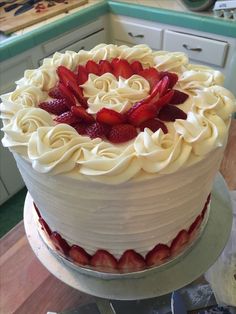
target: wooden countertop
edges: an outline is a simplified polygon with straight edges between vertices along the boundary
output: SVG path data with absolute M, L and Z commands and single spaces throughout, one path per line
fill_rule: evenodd
M 30 313 L 37 314 L 46 314 L 47 311 L 56 312 L 77 308 L 81 305 L 94 301 L 93 297 L 89 296 L 70 287 L 60 281 L 48 272 L 41 264 L 36 257 L 31 249 L 25 234 L 24 229 L 23 222 L 21 222 L 0 240 L 0 247 L 1 251 L 0 262 L 0 313 L 5 314 L 26 314 Z M 236 190 L 236 120 L 233 120 L 231 125 L 228 143 L 220 170 L 224 177 L 230 190 Z

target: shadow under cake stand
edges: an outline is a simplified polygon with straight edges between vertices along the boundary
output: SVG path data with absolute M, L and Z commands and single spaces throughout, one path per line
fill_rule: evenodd
M 43 265 L 56 277 L 68 285 L 82 292 L 101 298 L 117 300 L 140 300 L 162 296 L 185 286 L 198 278 L 209 269 L 212 264 L 216 261 L 224 248 L 230 235 L 232 224 L 232 210 L 230 198 L 227 187 L 223 178 L 220 174 L 217 174 L 213 188 L 211 200 L 211 208 L 207 224 L 201 235 L 191 247 L 179 257 L 158 267 L 133 273 L 119 274 L 103 273 L 77 266 L 59 255 L 54 253 L 43 241 L 37 230 L 37 224 L 33 215 L 33 202 L 29 193 L 27 194 L 24 207 L 24 223 L 27 237 L 34 252 Z M 115 310 L 106 310 L 106 313 L 116 313 Z

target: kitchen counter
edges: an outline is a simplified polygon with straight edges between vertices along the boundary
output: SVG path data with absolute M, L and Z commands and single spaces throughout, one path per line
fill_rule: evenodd
M 40 44 L 69 31 L 82 26 L 99 17 L 108 13 L 124 15 L 145 20 L 178 26 L 201 31 L 207 31 L 209 33 L 217 34 L 236 38 L 236 22 L 213 17 L 209 14 L 202 14 L 187 12 L 183 5 L 177 4 L 173 5 L 173 1 L 167 0 L 165 8 L 159 6 L 164 1 L 159 1 L 149 0 L 142 1 L 122 0 L 118 1 L 90 0 L 88 4 L 76 9 L 72 10 L 67 14 L 61 15 L 15 33 L 11 36 L 1 41 L 0 46 L 0 61 L 4 61 Z
M 56 278 L 45 269 L 40 263 L 30 247 L 24 229 L 23 222 L 21 222 L 4 237 L 0 241 L 1 250 L 0 263 L 1 282 L 2 296 L 0 304 L 0 313 L 15 313 L 20 314 L 31 313 L 38 314 L 47 313 L 47 311 L 53 311 L 57 312 L 69 309 L 77 308 L 81 305 L 90 302 L 94 302 L 94 297 L 88 295 L 78 291 L 68 286 Z M 236 190 L 236 178 L 233 173 L 236 168 L 234 154 L 236 150 L 236 120 L 233 120 L 231 126 L 228 143 L 220 170 L 228 185 L 229 190 Z M 203 282 L 203 279 L 199 279 L 198 282 Z M 198 312 L 194 311 L 189 313 L 193 314 Z

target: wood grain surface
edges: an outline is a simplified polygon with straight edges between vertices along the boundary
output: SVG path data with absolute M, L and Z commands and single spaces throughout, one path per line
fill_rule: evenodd
M 29 10 L 20 15 L 14 16 L 14 14 L 19 7 L 14 9 L 9 12 L 5 12 L 4 8 L 12 4 L 8 4 L 0 8 L 0 14 L 1 20 L 0 27 L 0 31 L 6 34 L 9 34 L 42 21 L 59 14 L 68 12 L 68 11 L 87 3 L 89 0 L 67 0 L 66 3 L 55 3 L 55 5 L 51 7 L 48 7 L 48 1 L 40 1 L 40 5 L 41 4 L 45 5 L 45 9 L 40 11 L 41 12 L 36 12 L 35 7 Z M 26 1 L 24 1 L 20 0 L 13 3 L 22 3 Z M 5 0 L 1 0 L 2 3 Z M 34 5 L 37 6 L 37 4 Z
M 40 264 L 30 247 L 26 238 L 22 221 L 19 224 L 0 240 L 0 251 L 1 249 L 0 259 L 0 314 L 46 314 L 48 311 L 57 312 L 70 309 L 77 309 L 80 305 L 95 301 L 92 297 L 70 287 L 60 281 L 52 275 Z M 236 189 L 236 120 L 234 120 L 231 125 L 229 138 L 223 161 L 221 167 L 221 171 L 227 183 L 230 190 Z

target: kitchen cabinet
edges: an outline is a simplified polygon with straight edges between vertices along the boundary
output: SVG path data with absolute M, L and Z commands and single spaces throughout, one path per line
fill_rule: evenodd
M 154 50 L 181 51 L 187 54 L 191 63 L 196 63 L 210 66 L 224 73 L 226 78 L 227 78 L 225 86 L 235 93 L 236 87 L 236 82 L 233 76 L 235 72 L 232 68 L 232 64 L 236 57 L 236 38 L 199 31 L 162 23 L 143 20 L 125 16 L 110 14 L 111 33 L 110 36 L 113 42 L 117 44 L 125 44 L 129 45 L 136 44 L 147 44 Z M 141 34 L 143 38 L 133 38 L 128 34 L 131 33 L 137 35 Z
M 113 42 L 120 45 L 121 43 L 129 45 L 147 44 L 149 46 L 154 50 L 160 50 L 162 46 L 162 37 L 163 29 L 154 23 L 147 21 L 131 21 L 127 18 L 116 16 L 111 19 L 111 25 Z
M 67 50 L 79 51 L 81 49 L 90 49 L 94 46 L 102 42 L 107 42 L 106 22 L 102 16 L 99 19 L 85 26 L 62 35 L 52 40 L 35 47 L 21 54 L 0 63 L 0 69 L 1 73 L 0 80 L 0 94 L 7 93 L 15 88 L 15 82 L 22 77 L 24 72 L 26 69 L 37 68 L 45 57 L 51 57 L 56 51 L 63 52 Z M 14 159 L 11 153 L 0 144 L 0 204 L 9 198 L 22 188 L 24 187 L 24 183 L 18 170 Z

